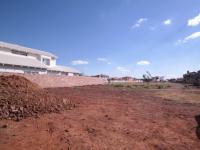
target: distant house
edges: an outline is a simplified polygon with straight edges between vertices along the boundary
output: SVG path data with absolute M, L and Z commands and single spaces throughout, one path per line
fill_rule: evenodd
M 122 82 L 122 78 L 116 77 L 112 77 L 108 79 L 110 83 L 111 82 Z
M 108 79 L 110 77 L 108 75 L 100 74 L 98 75 L 91 76 L 94 77 L 103 78 Z
M 160 82 L 164 81 L 164 77 L 156 76 L 155 76 L 151 78 L 152 82 Z
M 64 66 L 59 66 L 56 64 L 57 56 L 51 53 L 39 50 L 26 47 L 14 44 L 7 43 L 3 42 L 0 42 L 0 72 L 22 73 L 37 74 L 42 74 L 61 75 L 65 75 L 69 76 L 80 75 L 79 71 L 76 70 L 72 68 Z
M 125 81 L 130 82 L 134 81 L 134 78 L 129 76 L 125 76 L 127 77 L 122 77 L 122 80 Z

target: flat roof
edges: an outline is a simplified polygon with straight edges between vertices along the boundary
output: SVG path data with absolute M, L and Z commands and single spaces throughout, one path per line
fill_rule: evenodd
M 0 41 L 0 46 L 1 48 L 5 48 L 13 50 L 15 50 L 28 53 L 43 55 L 51 57 L 57 58 L 57 56 L 49 52 L 44 51 L 36 49 L 30 48 L 23 46 L 22 46 L 15 44 L 8 43 Z

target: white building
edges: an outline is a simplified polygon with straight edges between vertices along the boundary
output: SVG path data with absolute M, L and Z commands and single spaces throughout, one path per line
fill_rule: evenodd
M 37 74 L 44 74 L 61 75 L 65 75 L 69 76 L 80 75 L 79 71 L 69 67 L 61 66 L 56 65 L 56 62 L 57 56 L 51 53 L 39 50 L 26 47 L 14 44 L 7 43 L 3 42 L 0 42 L 0 72 L 24 73 Z

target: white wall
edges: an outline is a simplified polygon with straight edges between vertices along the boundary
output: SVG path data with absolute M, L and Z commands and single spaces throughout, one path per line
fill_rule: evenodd
M 0 54 L 2 53 L 6 54 L 4 53 L 11 55 L 27 57 L 29 58 L 36 59 L 42 63 L 42 59 L 45 58 L 50 60 L 50 66 L 48 67 L 52 67 L 56 66 L 56 58 L 51 57 L 43 55 L 28 53 L 28 55 L 27 56 L 15 54 L 12 53 L 12 50 L 11 50 L 7 48 L 0 48 Z M 30 71 L 34 72 L 38 72 L 40 74 L 47 74 L 47 71 L 45 71 L 41 69 L 27 68 L 23 67 L 11 66 L 6 66 L 8 65 L 2 66 L 0 64 L 0 72 L 8 72 L 19 73 L 32 72 Z M 74 73 L 55 72 L 48 72 L 48 74 L 59 75 L 74 76 Z
M 74 76 L 74 74 L 72 73 L 68 73 L 68 76 Z
M 40 61 L 40 55 L 28 53 L 28 56 L 27 57 L 36 59 Z
M 71 76 L 75 76 L 74 73 L 63 72 L 55 71 L 47 71 L 47 74 L 52 75 L 58 75 Z
M 1 68 L 0 66 L 0 72 L 4 72 L 15 73 L 22 73 L 23 75 L 24 71 L 22 70 L 15 69 L 5 68 Z
M 5 48 L 0 48 L 0 55 L 1 53 L 11 55 L 20 56 L 32 58 L 36 59 L 40 61 L 40 55 L 36 54 L 34 54 L 28 53 L 28 56 L 21 55 L 17 54 L 13 54 L 12 51 L 12 50 Z
M 42 74 L 47 74 L 46 70 L 39 69 L 35 68 L 30 68 L 17 66 L 13 66 L 3 65 L 5 66 L 1 65 L 0 66 L 0 72 L 4 72 L 15 73 L 23 73 L 21 74 L 25 73 L 29 73 L 33 72 L 31 73 Z
M 43 63 L 42 60 L 42 58 L 46 58 L 50 60 L 50 67 L 56 66 L 56 58 L 51 57 L 43 55 L 36 54 L 28 53 L 28 56 L 27 57 L 36 59 L 42 63 Z M 16 55 L 18 54 L 13 54 L 11 50 L 7 48 L 0 48 L 0 55 L 2 53 L 6 54 L 4 53 L 12 55 Z M 20 54 L 19 56 L 21 56 Z
M 50 63 L 50 65 L 51 67 L 56 66 L 56 58 L 51 58 Z

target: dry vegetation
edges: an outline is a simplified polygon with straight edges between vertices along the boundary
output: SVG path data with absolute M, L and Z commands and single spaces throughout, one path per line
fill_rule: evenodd
M 116 84 L 112 84 L 108 85 L 111 86 L 119 88 L 123 88 L 136 89 L 164 89 L 172 87 L 169 85 L 171 84 L 165 83 L 114 83 Z
M 200 91 L 199 87 L 194 86 L 186 84 L 182 84 L 164 83 L 117 83 L 108 85 L 117 88 L 119 88 L 129 90 L 147 90 L 152 92 L 153 96 L 162 98 L 162 99 L 174 101 L 178 101 L 184 103 L 200 103 Z M 153 93 L 152 91 L 153 89 Z

